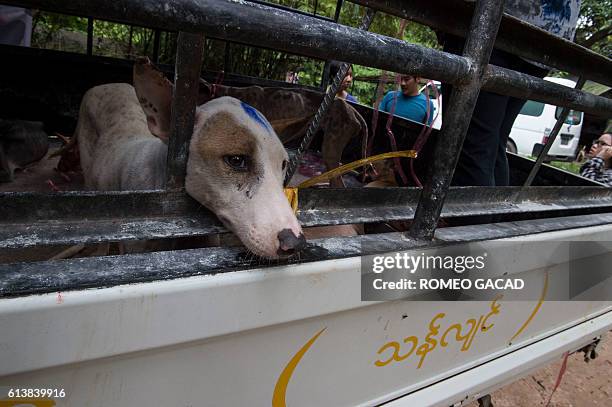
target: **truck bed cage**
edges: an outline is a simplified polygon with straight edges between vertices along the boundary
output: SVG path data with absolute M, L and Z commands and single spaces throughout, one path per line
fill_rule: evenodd
M 182 191 L 200 73 L 204 35 L 229 41 L 283 51 L 324 60 L 334 59 L 406 74 L 422 76 L 455 85 L 449 101 L 445 101 L 444 124 L 434 148 L 434 157 L 422 190 L 415 188 L 324 190 L 305 190 L 300 193 L 299 220 L 306 226 L 378 222 L 392 220 L 414 220 L 408 235 L 393 233 L 329 239 L 315 242 L 320 251 L 313 250 L 302 257 L 301 262 L 360 255 L 363 242 L 380 242 L 375 250 L 396 250 L 466 240 L 480 240 L 611 223 L 612 199 L 612 190 L 598 186 L 534 187 L 449 187 L 479 91 L 484 90 L 612 117 L 612 100 L 487 63 L 493 47 L 612 86 L 612 60 L 502 13 L 504 1 L 420 0 L 405 2 L 398 0 L 351 0 L 352 2 L 466 37 L 466 44 L 462 57 L 346 26 L 332 20 L 258 2 L 225 0 L 126 0 L 118 1 L 90 0 L 86 3 L 74 0 L 4 0 L 8 4 L 70 14 L 142 26 L 179 32 L 176 60 L 172 118 L 173 134 L 169 141 L 167 189 L 163 191 L 130 192 L 0 193 L 0 250 L 9 250 L 36 246 L 206 235 L 225 231 L 216 218 Z M 240 258 L 236 248 L 207 248 L 181 252 L 167 252 L 99 258 L 0 265 L 0 297 L 163 279 L 256 266 L 253 262 Z M 440 217 L 466 217 L 497 214 L 507 222 L 480 227 L 488 232 L 476 237 L 471 234 L 472 226 L 440 229 L 432 241 Z

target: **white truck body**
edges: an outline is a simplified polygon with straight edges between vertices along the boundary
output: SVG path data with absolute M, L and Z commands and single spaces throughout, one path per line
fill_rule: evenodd
M 360 296 L 360 257 L 356 257 L 121 286 L 0 299 L 0 391 L 18 387 L 64 389 L 66 397 L 54 399 L 56 406 L 360 406 L 370 406 L 388 402 L 394 406 L 446 406 L 469 401 L 589 343 L 612 327 L 612 302 L 574 301 L 545 301 L 563 274 L 558 272 L 565 262 L 543 257 L 533 241 L 612 241 L 612 224 L 529 235 L 507 241 L 522 242 L 514 253 L 491 253 L 510 259 L 504 270 L 530 280 L 539 300 L 525 301 L 497 300 L 498 313 L 492 301 L 474 302 L 404 301 L 362 302 Z M 470 319 L 479 320 L 486 316 L 489 329 L 476 329 L 463 344 L 452 337 L 444 347 L 439 339 L 455 323 L 467 332 Z M 600 254 L 612 259 L 612 251 Z

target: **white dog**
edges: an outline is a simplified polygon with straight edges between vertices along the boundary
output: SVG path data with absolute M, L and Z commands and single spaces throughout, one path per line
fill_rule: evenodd
M 232 97 L 221 97 L 197 107 L 193 134 L 190 143 L 186 179 L 186 192 L 213 212 L 229 230 L 235 233 L 250 251 L 262 257 L 275 258 L 291 255 L 306 245 L 302 230 L 283 193 L 283 181 L 288 161 L 287 153 L 267 120 L 254 108 Z M 134 87 L 127 84 L 107 84 L 90 89 L 85 95 L 81 105 L 76 133 L 82 167 L 87 188 L 98 190 L 148 190 L 162 188 L 166 177 L 167 144 L 170 131 L 170 113 L 172 84 L 149 64 L 140 62 L 134 65 Z

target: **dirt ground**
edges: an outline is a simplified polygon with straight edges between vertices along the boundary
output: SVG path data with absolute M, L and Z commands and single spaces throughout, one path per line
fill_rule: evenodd
M 588 363 L 584 363 L 584 353 L 575 353 L 568 358 L 567 369 L 559 386 L 553 396 L 549 407 L 569 407 L 612 406 L 612 333 L 608 333 L 602 340 L 597 349 L 598 357 Z M 522 379 L 495 391 L 492 395 L 492 401 L 495 407 L 522 407 L 545 406 L 554 386 L 563 360 L 559 357 L 559 360 Z M 477 407 L 478 403 L 473 402 L 468 407 Z

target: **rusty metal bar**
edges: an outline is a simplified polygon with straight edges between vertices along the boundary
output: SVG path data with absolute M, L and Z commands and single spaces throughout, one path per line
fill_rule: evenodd
M 224 58 L 223 69 L 224 73 L 227 73 L 231 72 L 231 53 L 230 55 L 231 44 L 229 41 L 225 41 L 224 44 Z
M 317 18 L 249 2 L 236 2 L 229 0 L 201 0 L 197 2 L 186 0 L 174 0 L 172 9 L 166 10 L 162 3 L 153 0 L 127 1 L 122 3 L 99 0 L 90 0 L 87 11 L 95 18 L 178 31 L 202 32 L 223 40 L 264 47 L 324 60 L 334 59 L 395 72 L 427 77 L 451 84 L 461 84 L 468 75 L 468 63 L 465 58 L 416 45 L 381 35 L 370 33 Z M 483 90 L 540 101 L 605 116 L 612 114 L 612 100 L 583 92 L 493 66 L 489 66 Z M 4 0 L 8 3 L 75 14 L 82 14 L 82 3 L 76 0 Z
M 10 264 L 0 264 L 0 298 L 83 289 L 90 287 L 104 287 L 180 278 L 266 266 L 246 255 L 242 247 L 210 247 L 198 249 L 160 252 L 119 256 L 110 256 Z M 558 218 L 444 228 L 439 231 L 436 241 L 432 242 L 427 241 L 402 239 L 399 233 L 375 234 L 314 240 L 302 253 L 298 262 L 302 263 L 406 250 L 414 250 L 426 247 L 440 247 L 448 244 L 514 237 L 574 228 L 584 228 L 612 223 L 612 213 Z
M 495 48 L 578 75 L 582 75 L 597 82 L 612 86 L 612 60 L 577 44 L 549 33 L 539 28 L 524 22 L 510 15 L 504 14 L 499 29 L 495 44 Z M 348 0 L 354 3 L 369 7 L 426 25 L 436 30 L 465 38 L 468 32 L 470 20 L 474 6 L 472 2 L 461 0 Z
M 366 32 L 317 18 L 250 2 L 237 2 L 230 0 L 175 0 L 170 8 L 165 7 L 165 3 L 154 0 L 111 2 L 103 0 L 89 0 L 87 12 L 96 18 L 163 29 L 190 32 L 200 32 L 224 40 L 246 44 L 255 45 L 324 60 L 334 59 L 408 74 L 427 73 L 428 77 L 455 84 L 463 79 L 468 69 L 467 62 L 459 56 L 444 53 L 384 36 Z M 78 0 L 5 0 L 11 3 L 75 14 L 83 13 L 83 2 Z
M 184 180 L 190 139 L 193 132 L 195 110 L 197 103 L 204 44 L 204 35 L 179 32 L 177 43 L 177 48 L 171 124 L 172 134 L 169 140 L 167 162 L 166 189 L 179 189 L 184 187 Z
M 563 107 L 568 107 L 575 110 L 584 111 L 604 116 L 612 116 L 612 99 L 593 95 L 593 94 L 550 82 L 542 79 L 497 66 L 489 65 L 486 71 L 482 89 L 487 91 L 523 99 L 528 99 Z
M 435 146 L 434 160 L 427 175 L 427 179 L 416 211 L 414 221 L 409 231 L 410 236 L 417 238 L 432 239 L 462 147 L 476 102 L 478 97 L 488 61 L 492 52 L 498 27 L 502 17 L 504 1 L 490 0 L 479 0 L 476 5 L 469 34 L 464 49 L 464 56 L 471 61 L 471 70 L 464 84 L 457 85 L 453 88 L 449 102 L 445 108 L 446 113 L 440 135 Z
M 114 241 L 202 236 L 227 232 L 213 213 L 182 192 L 147 191 L 143 192 L 70 192 L 54 194 L 16 193 L 0 193 L 0 251 L 46 245 L 87 244 Z M 452 187 L 449 191 L 441 216 L 445 218 L 460 218 L 487 215 L 497 215 L 517 220 L 591 213 L 612 213 L 612 189 L 593 186 L 536 187 L 525 188 L 519 187 Z M 367 188 L 323 189 L 306 189 L 300 192 L 298 219 L 303 227 L 314 226 L 412 220 L 421 192 L 418 188 Z M 585 180 L 585 185 L 597 184 Z
M 343 0 L 337 0 L 336 5 L 333 21 L 337 23 L 339 20 L 340 15 L 342 6 L 343 4 Z
M 539 155 L 523 186 L 528 187 L 531 185 L 537 174 L 541 166 L 564 123 L 569 113 L 570 109 L 569 107 L 564 107 L 561 112 L 559 117 L 552 130 L 544 147 Z M 574 89 L 581 89 L 586 81 L 585 77 L 583 76 L 578 79 Z

